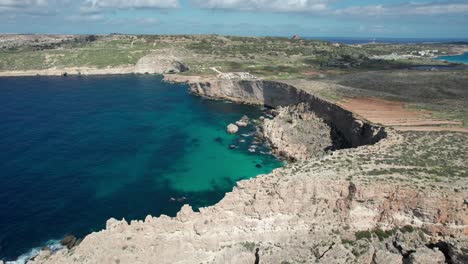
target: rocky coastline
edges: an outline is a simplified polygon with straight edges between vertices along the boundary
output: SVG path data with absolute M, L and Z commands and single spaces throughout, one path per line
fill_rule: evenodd
M 357 116 L 353 113 L 333 103 L 304 91 L 283 82 L 252 79 L 229 79 L 192 77 L 172 75 L 166 75 L 165 80 L 171 82 L 181 82 L 188 83 L 190 92 L 196 95 L 209 98 L 227 100 L 242 103 L 261 105 L 279 110 L 279 116 L 271 121 L 267 119 L 262 121 L 261 126 L 266 132 L 266 138 L 271 144 L 278 155 L 293 160 L 304 160 L 320 152 L 372 144 L 374 144 L 387 136 L 386 128 L 371 123 Z M 316 145 L 312 151 L 308 147 Z M 300 142 L 298 146 L 291 142 Z M 329 142 L 325 141 L 328 136 Z
M 78 246 L 53 253 L 45 251 L 28 263 L 152 263 L 156 260 L 160 263 L 254 263 L 258 256 L 261 263 L 445 263 L 466 263 L 468 256 L 466 250 L 468 243 L 467 208 L 464 192 L 453 192 L 452 187 L 441 185 L 435 192 L 405 184 L 374 180 L 356 176 L 363 167 L 351 163 L 345 170 L 341 164 L 347 164 L 350 156 L 376 155 L 383 150 L 403 142 L 402 136 L 390 129 L 373 124 L 332 103 L 284 83 L 261 80 L 231 80 L 167 75 L 165 80 L 188 83 L 190 92 L 205 97 L 252 104 L 259 104 L 278 109 L 274 118 L 262 120 L 262 132 L 278 153 L 296 161 L 267 175 L 261 175 L 254 179 L 242 181 L 217 204 L 195 212 L 186 204 L 174 218 L 166 216 L 155 217 L 147 216 L 144 221 L 108 220 L 105 230 L 87 235 Z M 316 155 L 330 150 L 338 150 L 326 155 Z

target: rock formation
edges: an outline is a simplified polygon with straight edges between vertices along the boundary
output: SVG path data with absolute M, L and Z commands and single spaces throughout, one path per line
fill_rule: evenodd
M 274 151 L 281 156 L 293 160 L 304 160 L 322 153 L 328 149 L 333 149 L 332 129 L 312 112 L 308 110 L 309 106 L 304 103 L 292 106 L 281 107 L 277 116 L 272 119 L 264 119 L 263 124 L 263 134 L 269 141 Z
M 238 126 L 237 126 L 233 124 L 229 124 L 227 127 L 227 132 L 231 134 L 233 134 L 237 133 L 239 129 Z
M 247 127 L 249 123 L 249 118 L 247 116 L 243 116 L 238 122 L 237 120 L 235 124 L 239 127 Z
M 174 57 L 169 56 L 166 54 L 162 54 L 154 53 L 143 57 L 136 63 L 134 72 L 144 74 L 146 73 L 153 74 L 178 73 L 188 71 L 188 67 L 186 65 L 179 61 Z
M 288 84 L 280 82 L 263 80 L 233 80 L 211 79 L 198 79 L 189 81 L 190 91 L 195 94 L 211 98 L 231 100 L 237 102 L 263 105 L 274 108 L 284 106 L 296 105 L 300 103 L 307 103 L 311 112 L 321 119 L 333 129 L 335 133 L 344 139 L 350 147 L 355 147 L 375 143 L 386 136 L 385 128 L 377 126 L 359 118 L 349 111 L 344 109 L 337 105 L 315 96 Z

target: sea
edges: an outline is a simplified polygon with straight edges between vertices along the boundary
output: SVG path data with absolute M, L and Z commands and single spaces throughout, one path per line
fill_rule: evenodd
M 232 135 L 226 133 L 226 126 L 246 115 L 253 120 L 265 114 L 266 110 L 260 107 L 206 99 L 189 94 L 185 84 L 172 84 L 163 82 L 161 76 L 149 75 L 110 76 L 26 77 L 0 77 L 0 259 L 22 264 L 46 245 L 56 249 L 60 248 L 59 240 L 69 234 L 82 237 L 91 232 L 103 229 L 108 218 L 142 220 L 148 215 L 158 216 L 162 214 L 175 216 L 183 204 L 191 204 L 194 209 L 215 204 L 241 180 L 268 173 L 285 164 L 272 155 L 266 144 L 258 144 L 252 148 L 256 128 L 252 125 L 240 129 L 239 133 Z
M 442 60 L 455 63 L 459 63 L 468 64 L 468 52 L 466 52 L 466 53 L 458 55 L 450 56 L 441 56 L 436 59 L 441 60 Z
M 313 40 L 320 40 L 345 44 L 351 45 L 358 44 L 380 43 L 391 44 L 419 44 L 442 43 L 468 43 L 468 38 L 392 38 L 388 38 L 356 37 L 303 37 L 304 39 Z

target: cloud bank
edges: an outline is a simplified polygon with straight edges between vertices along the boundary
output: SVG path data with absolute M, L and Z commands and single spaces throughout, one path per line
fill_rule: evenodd
M 341 9 L 334 10 L 334 14 L 341 15 L 366 16 L 392 16 L 415 15 L 433 15 L 456 14 L 468 14 L 468 3 L 455 3 L 443 2 L 423 3 L 419 3 L 412 2 L 396 5 L 380 5 L 357 6 Z
M 246 11 L 261 11 L 284 12 L 302 12 L 321 11 L 326 10 L 329 4 L 336 1 L 332 0 L 191 0 L 192 5 L 202 8 L 209 9 L 235 10 Z

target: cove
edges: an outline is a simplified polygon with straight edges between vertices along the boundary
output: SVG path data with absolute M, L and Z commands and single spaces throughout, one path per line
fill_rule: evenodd
M 108 218 L 142 219 L 149 214 L 156 216 L 163 214 L 174 216 L 185 202 L 196 208 L 216 204 L 238 181 L 270 172 L 284 164 L 269 153 L 267 145 L 260 145 L 253 154 L 247 150 L 252 144 L 255 127 L 251 125 L 241 129 L 237 135 L 230 135 L 225 132 L 227 124 L 237 121 L 244 115 L 254 120 L 264 114 L 259 107 L 205 99 L 187 93 L 187 85 L 163 83 L 161 76 L 145 75 L 123 75 L 117 76 L 22 77 L 0 78 L 0 202 L 0 259 L 12 260 L 34 248 L 42 246 L 52 239 L 59 239 L 68 234 L 72 234 L 82 237 L 91 232 L 101 230 Z M 229 149 L 230 144 L 236 144 L 236 149 Z
M 442 60 L 455 63 L 459 63 L 468 64 L 468 52 L 466 52 L 464 53 L 459 55 L 449 56 L 443 56 L 437 57 L 438 60 Z

